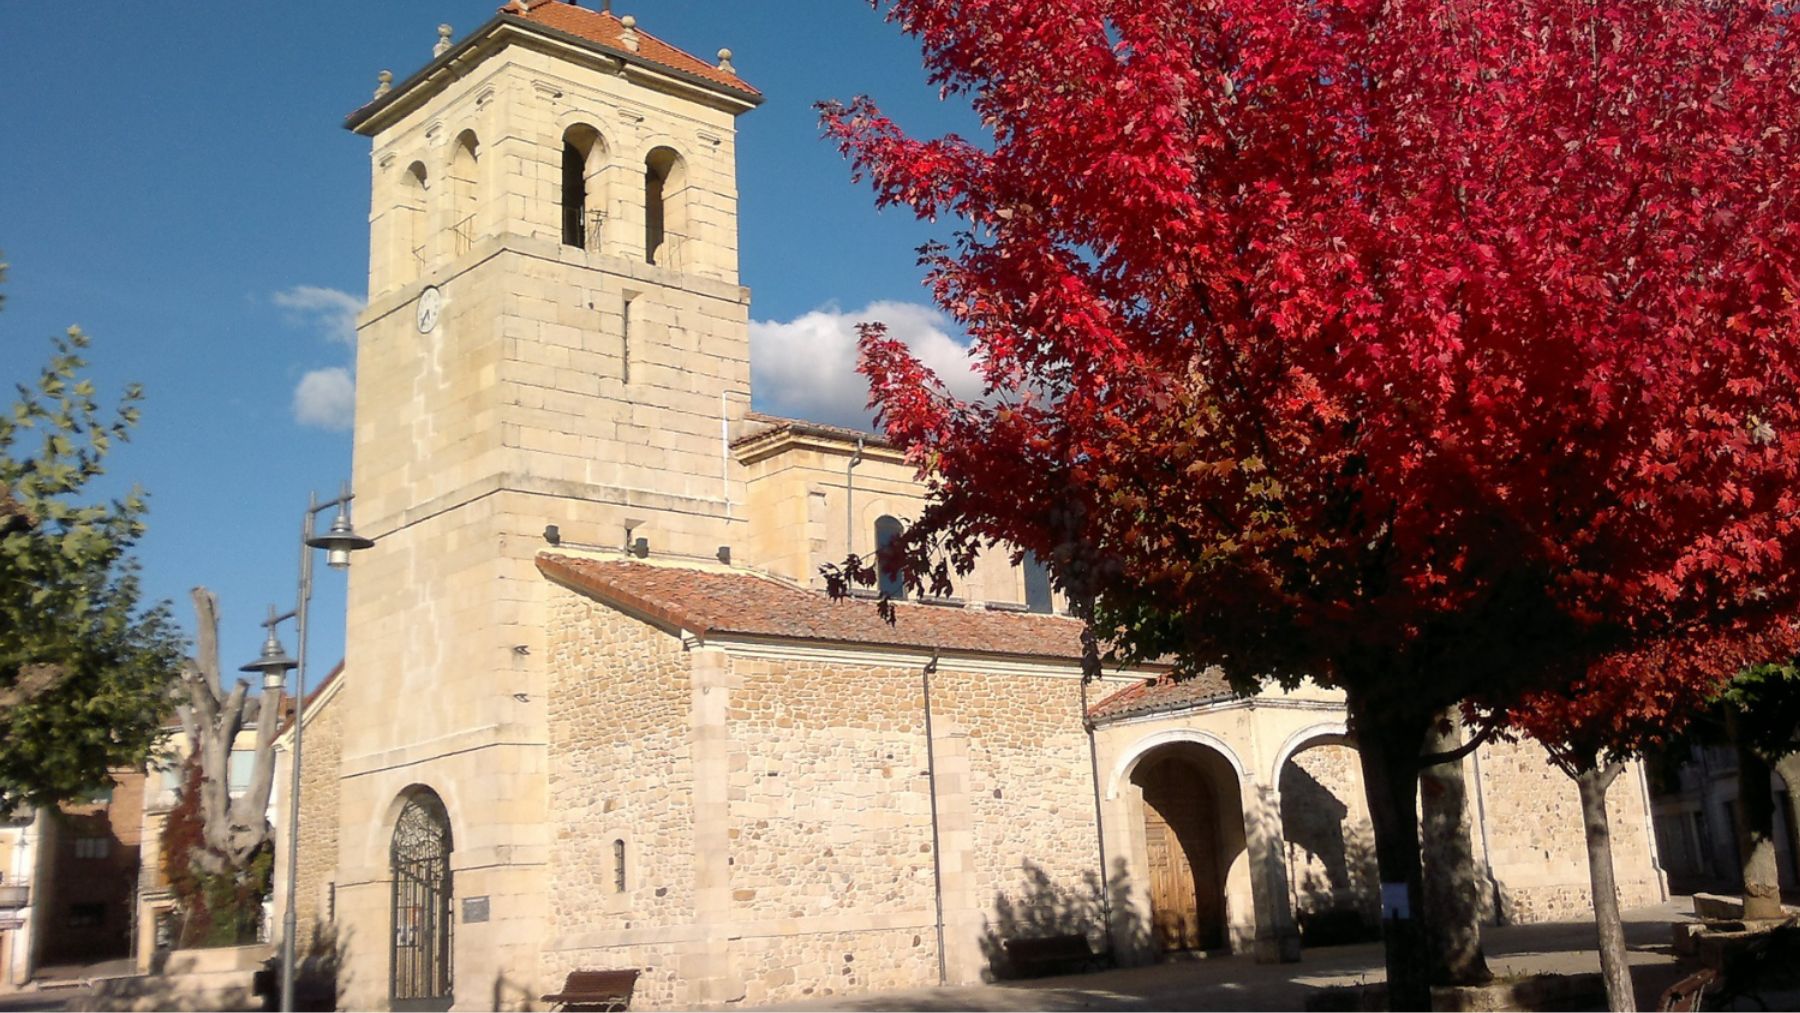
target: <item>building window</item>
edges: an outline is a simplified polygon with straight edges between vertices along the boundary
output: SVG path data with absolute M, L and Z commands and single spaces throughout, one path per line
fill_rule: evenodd
M 585 125 L 575 125 L 565 130 L 562 160 L 562 245 L 585 249 L 595 249 L 599 238 L 600 216 L 604 206 L 598 178 L 604 163 L 605 145 L 596 129 Z
M 1053 595 L 1049 572 L 1042 562 L 1034 553 L 1027 551 L 1024 557 L 1023 564 L 1026 604 L 1030 612 L 1049 613 L 1053 611 Z
M 631 363 L 633 328 L 633 307 L 637 295 L 628 292 L 624 296 L 622 302 L 620 357 L 620 378 L 622 383 L 631 383 Z
M 882 563 L 883 553 L 891 543 L 901 535 L 903 527 L 899 520 L 889 515 L 884 515 L 875 521 L 876 566 L 879 592 L 886 597 L 900 601 L 907 595 L 904 570 L 889 572 Z
M 683 163 L 679 155 L 669 147 L 657 147 L 646 157 L 644 182 L 645 202 L 645 257 L 647 263 L 667 267 L 675 266 L 676 254 L 674 239 L 685 229 L 683 198 L 685 188 Z
M 616 839 L 613 843 L 613 849 L 615 864 L 614 886 L 615 892 L 622 893 L 626 891 L 626 845 L 622 839 Z
M 479 171 L 480 143 L 473 131 L 466 130 L 457 137 L 450 166 L 452 214 L 453 221 L 451 227 L 455 242 L 455 254 L 460 256 L 470 251 L 475 237 L 474 220 L 479 200 Z
M 428 243 L 427 222 L 427 198 L 429 187 L 429 177 L 423 162 L 415 161 L 409 165 L 402 178 L 401 184 L 402 192 L 399 210 L 402 220 L 399 230 L 404 239 L 406 251 L 403 257 L 404 271 L 403 282 L 413 280 L 424 275 Z
M 74 856 L 79 859 L 103 859 L 109 856 L 110 850 L 110 839 L 102 836 L 84 836 L 75 838 L 74 843 Z
M 229 794 L 233 797 L 237 797 L 249 789 L 254 771 L 255 755 L 251 750 L 233 750 L 228 759 L 228 782 Z
M 106 905 L 102 903 L 78 903 L 70 906 L 67 921 L 67 928 L 90 928 L 102 925 L 106 914 Z

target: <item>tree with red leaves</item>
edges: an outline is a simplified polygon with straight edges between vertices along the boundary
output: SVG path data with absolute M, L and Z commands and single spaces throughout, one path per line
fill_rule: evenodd
M 1532 691 L 1512 705 L 1495 707 L 1496 716 L 1510 728 L 1526 733 L 1547 747 L 1551 761 L 1576 782 L 1581 802 L 1599 951 L 1609 1006 L 1614 1012 L 1638 1009 L 1629 970 L 1612 854 L 1607 792 L 1628 761 L 1665 744 L 1693 718 L 1703 715 L 1715 695 L 1751 659 L 1742 653 L 1760 641 L 1727 623 L 1703 636 L 1683 636 L 1650 642 L 1595 662 L 1585 674 L 1563 686 Z
M 1800 249 L 1791 179 L 1800 158 L 1800 40 L 1781 6 L 1731 0 L 1568 3 L 1393 0 L 1068 0 L 1051 15 L 1019 0 L 887 0 L 889 16 L 921 42 L 933 82 L 971 102 L 992 141 L 909 138 L 868 99 L 822 106 L 824 125 L 885 204 L 964 223 L 955 244 L 922 251 L 935 299 L 972 335 L 989 392 L 963 403 L 878 326 L 865 331 L 862 365 L 884 428 L 926 476 L 931 502 L 888 561 L 913 553 L 915 581 L 936 580 L 998 541 L 1035 553 L 1124 655 L 1172 653 L 1186 672 L 1220 661 L 1246 687 L 1309 677 L 1342 690 L 1358 738 L 1383 882 L 1412 914 L 1420 889 L 1415 790 L 1433 712 L 1475 698 L 1490 716 L 1530 694 L 1569 687 L 1605 660 L 1692 641 L 1737 657 L 1782 657 L 1800 587 L 1786 562 L 1799 547 Z M 1424 927 L 1404 915 L 1386 923 L 1390 1001 L 1405 1009 L 1428 1006 Z M 917 564 L 930 545 L 945 553 L 929 577 Z

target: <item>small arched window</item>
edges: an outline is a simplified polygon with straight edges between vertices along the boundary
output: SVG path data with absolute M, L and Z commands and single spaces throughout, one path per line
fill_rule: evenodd
M 1030 612 L 1049 613 L 1053 611 L 1053 595 L 1049 573 L 1043 562 L 1033 553 L 1027 550 L 1022 563 L 1024 578 L 1026 603 Z
M 562 245 L 592 250 L 598 244 L 600 221 L 604 205 L 599 175 L 604 163 L 605 143 L 593 127 L 577 124 L 565 130 L 562 158 Z
M 613 843 L 613 850 L 615 863 L 614 878 L 614 884 L 615 892 L 623 894 L 626 890 L 626 845 L 623 839 L 616 839 Z
M 652 150 L 646 158 L 645 177 L 645 255 L 647 263 L 668 267 L 675 266 L 676 245 L 685 228 L 685 167 L 678 153 L 667 147 L 659 147 Z
M 474 218 L 479 200 L 479 167 L 480 147 L 478 139 L 472 130 L 465 130 L 456 138 L 450 166 L 452 229 L 456 245 L 455 254 L 460 255 L 469 251 L 473 244 L 474 234 Z
M 876 520 L 874 528 L 875 534 L 877 578 L 879 591 L 886 597 L 897 600 L 905 599 L 906 585 L 903 571 L 890 572 L 882 563 L 882 557 L 887 547 L 901 535 L 904 527 L 899 520 L 889 515 L 884 515 Z

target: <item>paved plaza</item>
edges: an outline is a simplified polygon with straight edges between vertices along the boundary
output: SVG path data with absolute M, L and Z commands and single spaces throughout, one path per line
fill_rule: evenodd
M 1331 987 L 1384 981 L 1382 950 L 1379 942 L 1308 950 L 1298 964 L 1258 964 L 1245 955 L 1171 962 L 1145 967 L 983 986 L 904 990 L 848 996 L 834 995 L 763 1008 L 787 1010 L 919 1011 L 944 1010 L 1024 1011 L 1034 1010 L 1302 1010 L 1309 996 Z M 1592 923 L 1553 923 L 1485 929 L 1483 939 L 1491 968 L 1499 976 L 1599 971 Z M 1670 922 L 1690 920 L 1691 900 L 1681 896 L 1661 905 L 1625 912 L 1626 930 L 1641 1008 L 1653 1008 L 1659 993 L 1681 975 L 1670 949 Z

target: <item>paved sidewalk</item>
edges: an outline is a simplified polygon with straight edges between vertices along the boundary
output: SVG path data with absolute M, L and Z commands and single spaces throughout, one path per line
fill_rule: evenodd
M 1079 975 L 991 985 L 820 996 L 799 1002 L 761 1008 L 786 1010 L 913 1011 L 966 1010 L 995 1011 L 1060 1010 L 1300 1010 L 1309 995 L 1330 987 L 1385 981 L 1380 943 L 1312 949 L 1296 964 L 1258 964 L 1244 956 L 1209 958 Z M 1592 923 L 1554 924 L 1487 928 L 1483 937 L 1490 966 L 1497 976 L 1598 971 Z M 1653 1009 L 1660 991 L 1680 976 L 1670 949 L 1670 922 L 1690 920 L 1691 900 L 1682 896 L 1665 905 L 1625 912 L 1626 931 L 1640 1007 Z

